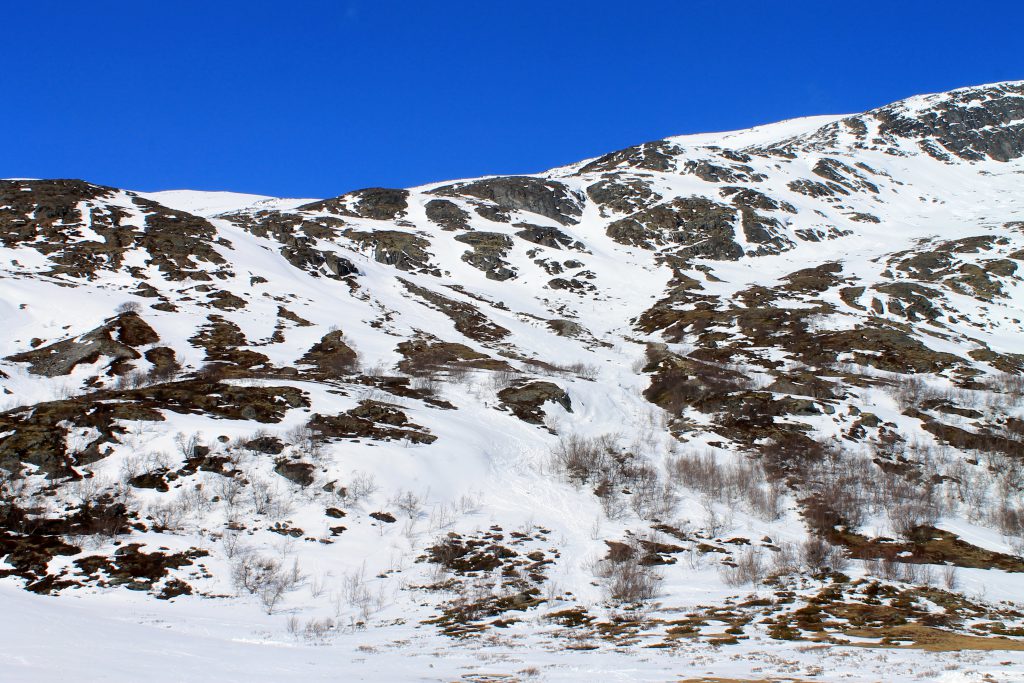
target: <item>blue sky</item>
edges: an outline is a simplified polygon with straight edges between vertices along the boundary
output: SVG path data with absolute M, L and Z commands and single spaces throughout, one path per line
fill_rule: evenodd
M 633 1 L 406 2 L 221 0 L 157 2 L 27 0 L 5 3 L 0 30 L 0 127 L 4 132 L 0 163 L 1 177 L 71 177 L 140 190 L 184 188 L 239 191 L 286 196 L 330 196 L 365 186 L 401 186 L 486 174 L 534 172 L 667 135 L 737 128 L 803 115 L 860 111 L 910 95 L 999 80 L 1024 79 L 1019 31 L 1024 22 L 1024 2 L 918 2 Z

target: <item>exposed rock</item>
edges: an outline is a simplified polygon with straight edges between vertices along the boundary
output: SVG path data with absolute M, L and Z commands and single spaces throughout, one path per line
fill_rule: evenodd
M 334 377 L 352 374 L 358 370 L 358 354 L 346 342 L 344 334 L 341 330 L 333 330 L 324 335 L 318 343 L 312 346 L 298 362 L 302 364 L 314 366 L 317 371 L 329 377 Z
M 522 228 L 515 235 L 531 243 L 555 249 L 571 249 L 579 251 L 585 251 L 584 245 L 558 229 L 553 227 L 535 225 L 520 223 L 515 226 Z
M 564 225 L 577 223 L 582 213 L 582 199 L 562 183 L 528 176 L 506 176 L 486 179 L 463 184 L 445 186 L 431 191 L 435 194 L 455 196 L 459 195 L 476 197 L 492 201 L 500 208 L 511 210 L 526 211 L 550 218 Z
M 459 332 L 472 339 L 480 341 L 498 341 L 511 334 L 508 330 L 490 321 L 475 307 L 467 303 L 454 300 L 422 287 L 416 285 L 402 278 L 398 278 L 400 282 L 412 293 L 428 302 L 450 318 Z
M 429 241 L 411 233 L 392 230 L 379 230 L 371 232 L 356 231 L 350 229 L 343 232 L 345 236 L 361 247 L 372 249 L 372 257 L 378 262 L 392 266 L 403 271 L 420 271 L 440 276 L 440 271 L 431 264 L 431 255 L 427 250 L 430 246 Z
M 470 245 L 474 249 L 463 254 L 462 260 L 484 272 L 488 279 L 504 281 L 515 277 L 516 272 L 504 258 L 514 245 L 512 239 L 506 235 L 501 233 L 476 231 L 462 234 L 455 237 L 457 241 Z
M 29 371 L 38 375 L 52 377 L 70 374 L 78 364 L 93 364 L 102 357 L 111 359 L 107 365 L 113 373 L 118 374 L 126 370 L 125 362 L 137 359 L 142 356 L 134 347 L 147 345 L 160 341 L 157 334 L 137 313 L 127 312 L 118 315 L 101 326 L 80 336 L 10 356 L 7 360 L 30 364 Z
M 623 244 L 651 249 L 657 246 L 680 245 L 679 254 L 729 260 L 734 260 L 743 255 L 743 249 L 734 240 L 734 223 L 737 213 L 734 208 L 699 197 L 676 199 L 644 210 L 609 224 L 606 233 L 613 239 Z
M 315 466 L 308 463 L 283 460 L 275 464 L 274 471 L 281 476 L 298 485 L 304 487 L 312 485 L 315 480 L 314 474 Z
M 300 206 L 299 211 L 316 212 L 328 212 L 346 216 L 379 220 L 394 220 L 404 216 L 407 209 L 409 192 L 403 189 L 377 188 L 368 188 L 347 193 L 341 196 Z
M 357 407 L 345 413 L 333 416 L 315 414 L 309 423 L 310 427 L 323 438 L 363 438 L 386 441 L 395 440 L 407 440 L 413 443 L 423 443 L 428 444 L 436 441 L 437 437 L 431 434 L 424 427 L 411 423 L 403 412 L 397 406 L 366 400 Z
M 426 217 L 446 230 L 452 231 L 459 230 L 464 230 L 468 228 L 469 214 L 453 202 L 442 199 L 432 199 L 425 204 Z
M 526 422 L 534 424 L 542 424 L 544 419 L 543 404 L 549 401 L 553 401 L 564 408 L 567 412 L 572 412 L 571 400 L 565 390 L 553 383 L 544 381 L 535 381 L 506 388 L 498 392 L 498 397 L 504 406 L 510 409 L 516 417 Z

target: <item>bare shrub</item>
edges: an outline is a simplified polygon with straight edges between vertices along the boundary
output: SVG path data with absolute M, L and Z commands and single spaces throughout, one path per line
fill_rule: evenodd
M 495 391 L 499 391 L 509 387 L 516 383 L 523 376 L 518 371 L 512 370 L 500 370 L 490 373 L 491 386 Z
M 571 482 L 579 485 L 595 479 L 598 474 L 609 469 L 609 459 L 606 445 L 595 439 L 584 438 L 574 434 L 560 439 L 553 453 L 556 466 Z
M 256 514 L 271 517 L 281 517 L 287 514 L 291 508 L 291 501 L 281 493 L 277 486 L 270 482 L 254 475 L 250 477 L 249 496 L 253 510 Z
M 781 482 L 770 480 L 760 462 L 751 459 L 722 465 L 711 451 L 699 454 L 691 453 L 677 455 L 668 462 L 669 479 L 677 486 L 682 486 L 699 493 L 704 497 L 734 509 L 740 502 L 749 513 L 767 521 L 774 521 L 780 517 L 783 510 L 782 506 L 785 490 Z
M 391 504 L 411 519 L 418 516 L 423 503 L 422 498 L 411 491 L 401 491 L 392 499 Z
M 731 564 L 724 564 L 720 569 L 720 575 L 724 583 L 732 588 L 748 584 L 758 585 L 764 579 L 766 572 L 765 562 L 759 549 L 747 548 L 736 556 Z
M 352 478 L 347 486 L 342 487 L 337 490 L 336 495 L 342 503 L 349 505 L 355 505 L 379 491 L 379 487 L 375 479 L 372 474 L 363 472 L 354 472 Z
M 114 311 L 118 314 L 124 314 L 131 313 L 138 314 L 142 309 L 141 305 L 136 301 L 127 301 L 118 305 Z
M 662 578 L 652 567 L 643 565 L 640 560 L 642 553 L 638 545 L 632 545 L 629 553 L 623 553 L 620 557 L 603 559 L 596 564 L 595 573 L 606 582 L 605 588 L 610 599 L 625 603 L 636 603 L 653 599 L 659 595 L 659 584 Z
M 149 374 L 140 370 L 133 370 L 118 376 L 114 384 L 114 389 L 120 391 L 140 388 L 149 384 L 150 380 Z
M 830 570 L 838 572 L 843 570 L 848 566 L 849 561 L 841 547 L 833 545 L 821 538 L 813 535 L 801 545 L 801 559 L 805 567 L 813 573 Z
M 601 371 L 598 365 L 580 362 L 575 362 L 568 365 L 564 366 L 564 371 L 586 380 L 596 380 Z
M 148 512 L 158 530 L 171 531 L 180 530 L 184 517 L 184 512 L 178 501 L 161 502 L 154 503 L 149 506 Z
M 943 568 L 943 584 L 947 590 L 955 590 L 958 586 L 958 568 L 954 565 L 945 565 Z
M 285 566 L 279 559 L 262 556 L 247 549 L 236 554 L 231 564 L 231 576 L 237 591 L 245 591 L 258 597 L 263 605 L 266 612 L 270 614 L 286 593 L 294 589 L 303 579 L 296 559 L 290 566 Z
M 195 457 L 196 447 L 201 443 L 199 434 L 195 433 L 187 435 L 179 431 L 174 438 L 175 444 L 182 455 L 187 459 Z
M 988 381 L 988 387 L 993 391 L 1004 393 L 1016 398 L 1020 398 L 1024 397 L 1024 374 L 1020 373 L 1007 373 L 1003 372 L 995 375 Z

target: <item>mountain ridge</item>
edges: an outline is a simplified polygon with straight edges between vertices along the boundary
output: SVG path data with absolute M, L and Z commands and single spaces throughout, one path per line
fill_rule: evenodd
M 579 663 L 651 652 L 638 677 L 659 681 L 680 656 L 760 658 L 764 652 L 792 662 L 806 676 L 827 656 L 807 649 L 809 642 L 851 658 L 861 642 L 881 646 L 891 659 L 868 656 L 843 670 L 857 681 L 885 675 L 911 680 L 919 667 L 896 643 L 927 649 L 937 639 L 990 653 L 991 667 L 1024 647 L 1024 81 L 915 97 L 856 115 L 789 120 L 738 132 L 667 137 L 539 173 L 433 182 L 410 189 L 364 188 L 323 200 L 196 192 L 137 193 L 74 180 L 0 180 L 0 589 L 76 598 L 97 612 L 89 617 L 101 634 L 104 604 L 158 611 L 178 636 L 195 634 L 184 615 L 232 615 L 211 637 L 227 643 L 249 628 L 262 640 L 331 643 L 326 659 L 353 654 L 360 638 L 387 652 L 403 642 L 421 663 L 458 641 L 475 657 L 491 657 L 498 641 L 515 653 L 558 651 L 580 645 Z M 794 672 L 764 655 L 772 676 Z

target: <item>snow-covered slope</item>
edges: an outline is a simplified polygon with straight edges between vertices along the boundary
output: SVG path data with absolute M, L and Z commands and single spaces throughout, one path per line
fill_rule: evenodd
M 799 119 L 743 131 L 667 138 L 531 176 L 480 178 L 402 190 L 371 188 L 320 201 L 184 191 L 137 193 L 70 180 L 0 181 L 0 473 L 0 590 L 18 619 L 4 620 L 0 667 L 4 680 L 50 680 L 67 675 L 53 654 L 81 647 L 84 678 L 260 680 L 433 680 L 584 679 L 599 673 L 625 680 L 738 676 L 919 680 L 922 658 L 897 646 L 926 649 L 930 679 L 965 680 L 988 673 L 1003 681 L 1021 658 L 1024 527 L 1024 322 L 1024 83 L 1005 83 L 914 98 L 860 115 Z M 118 664 L 111 646 L 127 637 L 144 645 Z

